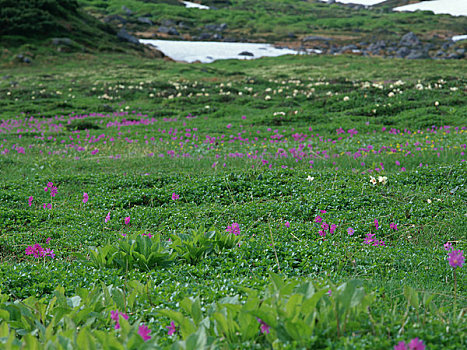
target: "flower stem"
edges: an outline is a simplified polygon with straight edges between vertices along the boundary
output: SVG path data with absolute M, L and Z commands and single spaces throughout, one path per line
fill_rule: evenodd
M 454 318 L 456 313 L 457 295 L 457 282 L 456 269 L 454 266 L 453 270 L 454 276 Z

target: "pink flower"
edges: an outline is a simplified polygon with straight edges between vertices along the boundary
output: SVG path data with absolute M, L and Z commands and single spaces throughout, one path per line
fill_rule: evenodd
M 390 226 L 390 228 L 394 230 L 395 231 L 397 231 L 398 230 L 397 225 L 396 223 L 391 223 Z
M 104 220 L 104 221 L 106 224 L 109 220 L 110 222 L 110 210 Z
M 401 341 L 396 345 L 394 346 L 394 350 L 408 350 L 406 346 L 405 342 Z
M 320 213 L 324 214 L 328 212 L 325 210 L 320 210 Z
M 56 188 L 55 186 L 50 189 L 50 193 L 52 197 L 55 197 L 58 192 L 57 186 Z
M 127 314 L 119 312 L 118 310 L 113 311 L 112 309 L 111 314 L 111 319 L 115 321 L 116 322 L 115 329 L 120 329 L 119 318 L 120 316 L 124 318 L 126 321 L 129 318 Z
M 48 209 L 52 209 L 52 204 L 50 203 L 48 203 L 47 206 Z
M 463 255 L 463 250 L 452 250 L 448 255 L 448 259 L 450 266 L 454 268 L 458 267 L 462 267 L 465 261 L 465 257 Z
M 46 244 L 49 244 L 51 239 L 49 236 L 46 240 Z
M 179 195 L 175 193 L 173 193 L 172 196 L 172 200 L 174 200 L 174 201 L 179 199 Z
M 288 229 L 290 227 L 290 223 L 287 221 L 286 220 L 285 225 Z
M 257 318 L 257 320 L 260 324 L 260 327 L 261 333 L 265 334 L 269 334 L 269 332 L 270 326 L 265 323 L 264 321 L 259 318 Z
M 52 188 L 53 187 L 53 183 L 52 182 L 48 182 L 47 185 L 48 188 Z
M 325 231 L 329 229 L 329 225 L 325 222 L 323 224 L 322 222 L 321 228 Z
M 170 326 L 166 326 L 166 327 L 168 330 L 168 335 L 171 336 L 176 332 L 176 327 L 173 321 L 171 321 Z
M 373 236 L 374 238 L 375 234 L 369 233 L 365 235 L 367 236 L 366 237 L 364 241 L 365 244 L 369 244 L 373 242 L 374 241 Z
M 317 216 L 314 221 L 317 223 L 321 223 L 322 222 L 322 218 L 319 216 Z
M 229 130 L 232 126 L 232 124 L 227 124 L 226 128 L 227 127 Z
M 425 350 L 426 346 L 424 345 L 423 341 L 417 338 L 413 338 L 408 345 L 410 350 Z
M 125 225 L 129 225 L 130 223 L 131 217 L 129 216 L 127 217 L 125 217 Z
M 28 203 L 30 207 L 32 206 L 33 196 L 30 196 L 28 199 Z
M 138 329 L 138 333 L 142 338 L 145 342 L 146 341 L 152 338 L 151 337 L 150 335 L 149 337 L 149 333 L 152 331 L 145 325 L 140 325 Z
M 452 249 L 452 244 L 450 242 L 446 242 L 444 245 L 444 249 L 447 251 L 453 250 Z
M 374 224 L 377 230 L 379 229 L 379 224 L 377 219 L 375 219 L 374 222 Z
M 240 227 L 238 223 L 234 222 L 226 228 L 226 231 L 231 233 L 232 234 L 237 235 L 235 236 L 239 235 L 240 231 Z
M 83 200 L 82 200 L 84 204 L 88 202 L 89 197 L 87 193 L 85 191 L 83 194 Z
M 332 223 L 329 229 L 329 231 L 332 235 L 334 233 L 337 227 L 337 225 L 333 224 Z
M 353 235 L 355 231 L 354 230 L 354 229 L 350 227 L 347 229 L 347 233 L 350 235 Z

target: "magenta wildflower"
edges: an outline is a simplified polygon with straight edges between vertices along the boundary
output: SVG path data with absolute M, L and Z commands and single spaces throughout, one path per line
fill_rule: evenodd
M 320 210 L 320 213 L 324 214 L 328 212 L 325 210 Z
M 174 201 L 179 199 L 179 195 L 175 193 L 173 193 L 172 196 L 172 200 L 174 200 Z
M 32 206 L 33 196 L 30 196 L 28 199 L 28 203 L 30 207 Z
M 231 233 L 232 234 L 237 235 L 235 236 L 239 235 L 240 231 L 240 227 L 238 223 L 234 222 L 226 228 L 226 231 Z
M 322 222 L 322 218 L 320 216 L 316 216 L 315 220 L 313 220 L 317 223 L 321 223 Z
M 458 267 L 462 267 L 465 261 L 465 257 L 463 255 L 463 250 L 452 250 L 448 255 L 448 259 L 450 266 L 454 268 Z
M 53 183 L 52 182 L 48 182 L 47 185 L 48 188 L 52 188 L 53 187 Z
M 448 242 L 447 241 L 444 245 L 444 249 L 447 251 L 451 251 L 452 249 L 452 243 Z
M 49 236 L 46 240 L 46 244 L 49 244 L 51 239 Z
M 58 192 L 57 186 L 56 188 L 55 186 L 50 189 L 50 193 L 52 197 L 55 197 Z
M 173 321 L 171 321 L 170 326 L 166 326 L 166 327 L 168 330 L 168 335 L 171 336 L 176 332 L 176 327 Z
M 151 233 L 144 233 L 141 235 L 149 238 L 152 238 L 153 237 Z
M 377 219 L 375 219 L 374 222 L 374 224 L 377 230 L 379 229 L 379 224 Z
M 129 216 L 127 217 L 125 217 L 125 225 L 129 225 L 130 223 L 131 217 Z
M 401 341 L 396 345 L 394 346 L 394 350 L 408 350 L 406 346 L 405 342 Z
M 374 238 L 375 234 L 369 233 L 365 235 L 367 236 L 366 237 L 364 241 L 365 244 L 369 244 L 373 242 L 374 241 L 373 236 Z
M 41 245 L 36 243 L 32 246 L 28 246 L 25 251 L 26 255 L 32 255 L 36 258 L 38 258 L 42 256 L 44 256 L 44 250 Z
M 151 337 L 149 334 L 151 331 L 146 325 L 140 325 L 138 329 L 138 333 L 142 338 L 145 342 L 146 341 L 152 338 Z
M 353 235 L 355 231 L 354 230 L 354 229 L 350 227 L 347 229 L 347 233 L 350 235 Z
M 115 329 L 120 329 L 119 318 L 120 316 L 124 318 L 126 321 L 129 318 L 127 314 L 119 312 L 118 310 L 113 311 L 112 309 L 111 314 L 111 319 L 115 321 L 116 322 Z
M 325 237 L 326 236 L 326 232 L 324 230 L 320 230 L 319 233 L 319 234 L 321 237 Z
M 334 233 L 337 228 L 337 225 L 333 224 L 332 223 L 329 229 L 329 231 L 332 235 Z
M 87 193 L 85 191 L 83 194 L 83 200 L 82 200 L 84 204 L 88 202 L 89 197 Z
M 408 345 L 410 350 L 425 350 L 426 346 L 424 345 L 423 341 L 417 338 L 413 338 Z
M 261 333 L 265 334 L 269 334 L 269 332 L 270 326 L 265 322 L 259 318 L 257 318 L 257 320 L 260 324 L 260 327 Z
M 47 209 L 52 209 L 52 204 L 50 203 L 47 204 Z
M 390 226 L 390 228 L 394 230 L 395 231 L 397 231 L 398 230 L 397 225 L 396 223 L 391 223 Z
M 323 224 L 322 222 L 321 228 L 326 231 L 327 230 L 329 229 L 329 223 L 328 225 L 325 221 Z
M 285 225 L 288 229 L 290 227 L 290 223 L 287 221 L 286 220 Z
M 328 297 L 329 296 L 332 296 L 332 291 L 330 288 L 327 292 Z
M 110 210 L 104 220 L 104 221 L 106 224 L 109 220 L 110 222 Z

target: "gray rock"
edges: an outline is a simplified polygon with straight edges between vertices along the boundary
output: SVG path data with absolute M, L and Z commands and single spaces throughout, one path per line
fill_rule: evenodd
M 456 54 L 457 53 L 461 55 L 464 55 L 465 53 L 465 49 L 464 48 L 460 48 L 456 50 Z
M 167 20 L 163 20 L 161 23 L 162 27 L 163 26 L 169 27 L 175 25 L 175 22 L 169 19 L 165 19 Z
M 117 36 L 120 40 L 129 42 L 135 44 L 139 45 L 139 40 L 135 37 L 129 34 L 125 28 L 122 28 L 118 31 Z
M 287 35 L 288 38 L 295 39 L 296 37 L 296 36 L 293 32 L 289 32 Z
M 334 4 L 335 2 L 335 0 L 328 0 L 327 3 L 330 4 Z
M 441 57 L 446 55 L 446 54 L 443 50 L 439 50 L 435 53 L 435 57 Z
M 416 49 L 412 49 L 409 54 L 409 55 L 406 56 L 406 59 L 423 59 L 430 58 L 427 52 L 423 50 Z
M 384 40 L 380 40 L 375 43 L 371 43 L 368 47 L 368 52 L 374 55 L 379 55 L 383 53 L 382 51 L 386 48 L 386 43 Z
M 171 35 L 176 35 L 176 36 L 180 35 L 178 31 L 173 27 L 160 26 L 158 29 L 158 32 Z
M 330 38 L 328 38 L 320 36 L 308 36 L 304 38 L 301 40 L 305 42 L 312 41 L 323 41 L 327 42 L 333 40 Z
M 462 54 L 462 55 L 455 53 L 451 53 L 445 58 L 448 59 L 461 59 L 465 56 Z
M 214 40 L 222 40 L 223 38 L 223 36 L 221 34 L 217 33 L 213 35 L 212 38 Z
M 152 25 L 154 24 L 151 20 L 150 18 L 146 17 L 139 17 L 138 16 L 137 21 L 143 24 Z
M 448 41 L 444 43 L 443 44 L 441 47 L 442 50 L 446 50 L 451 47 L 454 43 L 452 41 Z
M 417 37 L 413 32 L 409 32 L 403 36 L 402 37 L 399 43 L 400 46 L 405 46 L 412 47 L 420 45 L 420 41 Z
M 127 22 L 128 21 L 124 18 L 118 15 L 110 15 L 106 17 L 105 16 L 104 21 L 105 23 L 109 23 L 114 21 L 118 22 L 122 24 L 126 24 Z
M 358 47 L 356 45 L 352 44 L 344 46 L 341 48 L 340 48 L 339 52 L 344 53 L 342 52 L 354 50 L 358 50 Z
M 68 46 L 73 46 L 76 44 L 69 38 L 52 38 L 51 41 L 52 45 L 59 46 L 59 45 Z
M 212 35 L 208 33 L 202 33 L 197 37 L 201 40 L 207 40 L 211 39 L 211 37 Z
M 127 16 L 128 14 L 128 16 L 133 14 L 133 11 L 132 11 L 124 5 L 123 4 L 122 9 Z
M 404 47 L 400 47 L 396 52 L 396 57 L 400 58 L 404 58 L 410 54 L 410 49 L 406 48 L 408 47 L 402 46 Z
M 28 64 L 32 63 L 32 60 L 30 58 L 26 57 L 23 59 L 23 62 Z
M 244 56 L 248 56 L 253 57 L 254 55 L 253 53 L 246 51 L 243 51 L 237 55 Z

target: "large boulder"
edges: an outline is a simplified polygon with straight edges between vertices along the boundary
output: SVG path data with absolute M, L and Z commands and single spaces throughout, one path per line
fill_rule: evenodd
M 418 38 L 413 32 L 409 32 L 403 36 L 402 37 L 399 43 L 399 46 L 415 47 L 421 44 L 419 39 Z
M 425 50 L 416 49 L 412 49 L 409 54 L 409 55 L 406 56 L 407 59 L 424 59 L 431 58 Z
M 121 41 L 126 41 L 135 44 L 140 44 L 139 40 L 135 37 L 129 34 L 125 28 L 122 28 L 118 31 L 117 36 Z
M 158 29 L 158 32 L 170 35 L 175 35 L 177 36 L 181 34 L 173 27 L 160 26 Z

